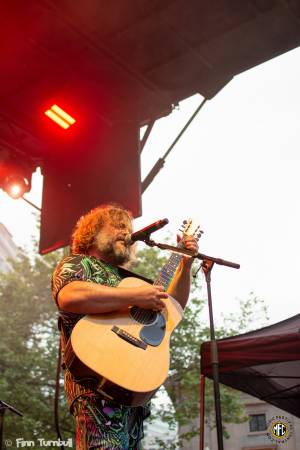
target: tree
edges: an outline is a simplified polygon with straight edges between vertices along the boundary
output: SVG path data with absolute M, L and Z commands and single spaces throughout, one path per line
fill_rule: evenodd
M 160 411 L 155 415 L 167 423 L 170 427 L 179 426 L 179 440 L 168 447 L 163 442 L 159 442 L 160 448 L 189 448 L 188 441 L 199 433 L 199 413 L 200 391 L 199 387 L 200 369 L 200 346 L 202 342 L 210 340 L 210 330 L 208 324 L 203 318 L 203 310 L 206 305 L 206 301 L 198 280 L 194 278 L 192 286 L 192 295 L 181 322 L 172 335 L 171 346 L 171 356 L 169 376 L 164 385 L 174 407 L 174 413 L 161 404 Z M 216 339 L 245 332 L 253 327 L 258 328 L 259 318 L 263 321 L 267 321 L 267 312 L 264 303 L 251 292 L 246 301 L 240 301 L 240 313 L 236 315 L 231 314 L 224 317 L 223 325 L 216 328 Z M 224 423 L 239 423 L 246 420 L 244 410 L 239 399 L 239 392 L 222 385 L 220 390 L 222 409 L 222 416 Z M 155 278 L 156 274 L 166 261 L 156 249 L 146 249 L 138 253 L 139 261 L 136 267 L 136 271 L 151 278 Z M 206 415 L 211 427 L 215 426 L 214 416 L 213 384 L 207 379 L 206 398 Z
M 22 419 L 10 413 L 6 414 L 4 426 L 4 437 L 13 440 L 22 437 L 28 440 L 39 438 L 50 440 L 56 439 L 53 415 L 55 380 L 59 335 L 57 328 L 57 314 L 50 290 L 50 278 L 55 265 L 62 256 L 62 252 L 55 252 L 43 257 L 36 255 L 31 258 L 21 251 L 18 260 L 12 263 L 12 272 L 0 275 L 0 331 L 1 335 L 0 348 L 0 399 L 11 404 L 25 414 Z M 209 328 L 201 317 L 205 303 L 199 284 L 195 280 L 191 302 L 180 325 L 175 331 L 172 340 L 170 376 L 164 385 L 174 406 L 174 413 L 161 409 L 158 415 L 171 426 L 178 422 L 181 441 L 198 433 L 197 426 L 190 426 L 191 422 L 198 417 L 199 402 L 198 393 L 200 364 L 199 351 L 199 343 L 209 339 Z M 217 338 L 245 331 L 246 326 L 250 327 L 254 304 L 260 307 L 261 302 L 252 295 L 248 301 L 242 302 L 240 318 L 228 317 L 224 322 L 224 326 L 217 329 Z M 139 252 L 136 271 L 153 279 L 165 261 L 165 257 L 152 248 Z M 227 422 L 243 420 L 243 412 L 236 394 L 224 387 L 221 391 L 223 406 L 223 417 Z M 60 425 L 63 438 L 74 437 L 75 426 L 74 421 L 70 415 L 61 388 L 60 403 Z M 212 394 L 207 397 L 207 416 L 213 409 Z M 160 448 L 165 448 L 162 442 Z
M 31 259 L 24 252 L 20 252 L 18 259 L 12 262 L 12 269 L 9 273 L 0 275 L 0 306 L 1 310 L 0 323 L 1 340 L 0 345 L 0 367 L 1 371 L 0 386 L 0 399 L 14 406 L 24 414 L 23 419 L 10 412 L 5 413 L 4 428 L 4 436 L 14 442 L 18 438 L 29 440 L 41 438 L 48 440 L 57 440 L 54 423 L 53 412 L 56 366 L 58 351 L 59 334 L 57 328 L 56 310 L 50 291 L 50 277 L 58 257 L 57 252 L 43 257 L 35 256 Z M 67 437 L 73 437 L 73 423 L 67 411 L 67 407 L 61 392 L 60 422 L 62 434 Z

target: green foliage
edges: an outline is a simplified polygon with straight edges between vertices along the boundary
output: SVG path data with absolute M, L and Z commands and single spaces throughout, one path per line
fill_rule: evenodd
M 44 257 L 36 256 L 31 259 L 21 251 L 18 259 L 12 263 L 12 271 L 0 275 L 0 332 L 1 336 L 0 347 L 0 367 L 1 371 L 0 386 L 0 399 L 12 405 L 24 414 L 23 418 L 15 415 L 11 412 L 5 412 L 4 429 L 4 437 L 13 441 L 21 437 L 28 440 L 34 440 L 34 438 L 56 439 L 53 414 L 54 396 L 59 337 L 57 329 L 56 310 L 50 291 L 50 276 L 59 257 L 57 253 L 48 255 Z M 61 391 L 61 406 L 60 417 L 61 429 L 63 436 L 72 436 L 74 427 L 67 411 L 63 393 Z
M 51 273 L 57 261 L 61 258 L 62 254 L 57 252 L 43 257 L 37 256 L 31 258 L 21 252 L 18 260 L 12 263 L 13 271 L 0 275 L 0 331 L 1 335 L 0 348 L 0 399 L 14 406 L 25 414 L 21 419 L 10 412 L 5 414 L 4 429 L 5 438 L 14 440 L 19 437 L 30 440 L 35 438 L 56 439 L 53 414 L 55 378 L 59 337 L 56 320 L 56 309 L 49 289 Z M 174 411 L 162 405 L 157 415 L 171 427 L 179 424 L 180 441 L 172 444 L 174 449 L 185 439 L 189 439 L 199 433 L 197 422 L 199 411 L 199 385 L 200 363 L 199 351 L 201 342 L 209 340 L 209 326 L 203 318 L 203 312 L 206 302 L 198 282 L 194 280 L 191 298 L 182 321 L 173 334 L 171 345 L 171 360 L 170 375 L 165 384 L 166 389 L 174 407 Z M 265 305 L 251 293 L 250 298 L 240 304 L 240 315 L 225 317 L 223 326 L 217 328 L 216 333 L 218 338 L 242 332 L 248 330 L 258 317 L 265 313 Z M 153 279 L 167 259 L 156 250 L 151 248 L 138 252 L 138 262 L 135 271 Z M 225 422 L 239 422 L 244 420 L 244 414 L 237 393 L 221 385 L 222 414 Z M 69 415 L 62 388 L 60 398 L 60 425 L 63 438 L 73 437 L 75 427 L 71 415 Z M 206 415 L 213 427 L 213 395 L 211 382 L 207 382 L 206 393 Z M 166 448 L 164 443 L 160 443 L 160 449 Z
M 164 385 L 174 407 L 174 412 L 161 403 L 159 410 L 155 413 L 156 417 L 167 423 L 170 428 L 174 428 L 177 423 L 179 427 L 179 441 L 168 446 L 158 441 L 159 448 L 164 449 L 180 448 L 184 441 L 188 441 L 199 433 L 200 373 L 200 349 L 201 343 L 210 340 L 210 331 L 209 324 L 203 318 L 204 310 L 207 306 L 198 279 L 193 279 L 191 298 L 185 310 L 183 319 L 172 335 L 170 371 L 169 376 Z M 223 316 L 223 325 L 215 328 L 216 339 L 238 334 L 263 325 L 262 320 L 267 321 L 266 307 L 262 301 L 251 293 L 246 301 L 240 301 L 239 314 Z M 239 392 L 220 384 L 220 391 L 223 423 L 240 423 L 246 420 L 244 409 L 240 402 Z M 166 260 L 156 249 L 146 249 L 138 254 L 139 264 L 135 270 L 153 279 Z M 214 416 L 214 405 L 213 386 L 211 380 L 206 380 L 205 414 L 210 427 L 215 427 Z M 224 435 L 228 437 L 225 426 Z
M 163 255 L 162 257 L 160 253 L 157 249 L 153 248 L 146 248 L 138 252 L 137 257 L 138 255 L 137 261 L 134 267 L 134 271 L 144 276 L 154 280 L 162 267 L 166 263 L 167 259 Z

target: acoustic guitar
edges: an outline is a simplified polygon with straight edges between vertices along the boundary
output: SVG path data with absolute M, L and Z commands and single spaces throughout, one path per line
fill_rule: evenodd
M 167 378 L 169 367 L 169 347 L 171 334 L 182 318 L 183 311 L 180 304 L 170 296 L 164 300 L 165 308 L 160 312 L 133 306 L 126 311 L 117 311 L 108 313 L 88 315 L 79 320 L 75 326 L 67 343 L 64 354 L 65 364 L 78 381 L 83 383 L 92 378 L 96 384 L 96 390 L 106 397 L 121 404 L 131 406 L 137 406 L 145 404 L 154 394 Z M 183 256 L 177 253 L 172 253 L 168 261 L 162 269 L 154 282 L 155 285 L 162 285 L 167 288 Z M 194 236 L 198 239 L 202 233 L 192 220 L 183 222 L 183 236 Z M 147 283 L 141 279 L 131 277 L 123 279 L 118 287 L 137 287 Z M 179 242 L 178 247 L 183 245 Z

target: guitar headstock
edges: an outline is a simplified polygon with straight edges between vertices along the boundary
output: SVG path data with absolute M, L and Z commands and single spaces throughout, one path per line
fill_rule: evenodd
M 203 232 L 200 228 L 199 222 L 196 221 L 196 220 L 189 218 L 191 219 L 184 220 L 181 226 L 180 230 L 183 234 L 185 236 L 191 236 L 195 237 L 196 240 L 199 240 Z

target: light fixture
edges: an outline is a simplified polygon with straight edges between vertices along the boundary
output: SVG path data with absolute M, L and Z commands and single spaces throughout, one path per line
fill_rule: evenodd
M 29 192 L 31 188 L 31 179 L 24 176 L 20 174 L 9 174 L 4 180 L 2 186 L 2 188 L 11 198 L 16 199 L 23 197 L 24 193 Z
M 61 108 L 57 105 L 55 104 L 53 105 L 52 105 L 50 109 L 46 110 L 44 114 L 49 118 L 59 125 L 61 127 L 65 129 L 67 129 L 77 121 Z

